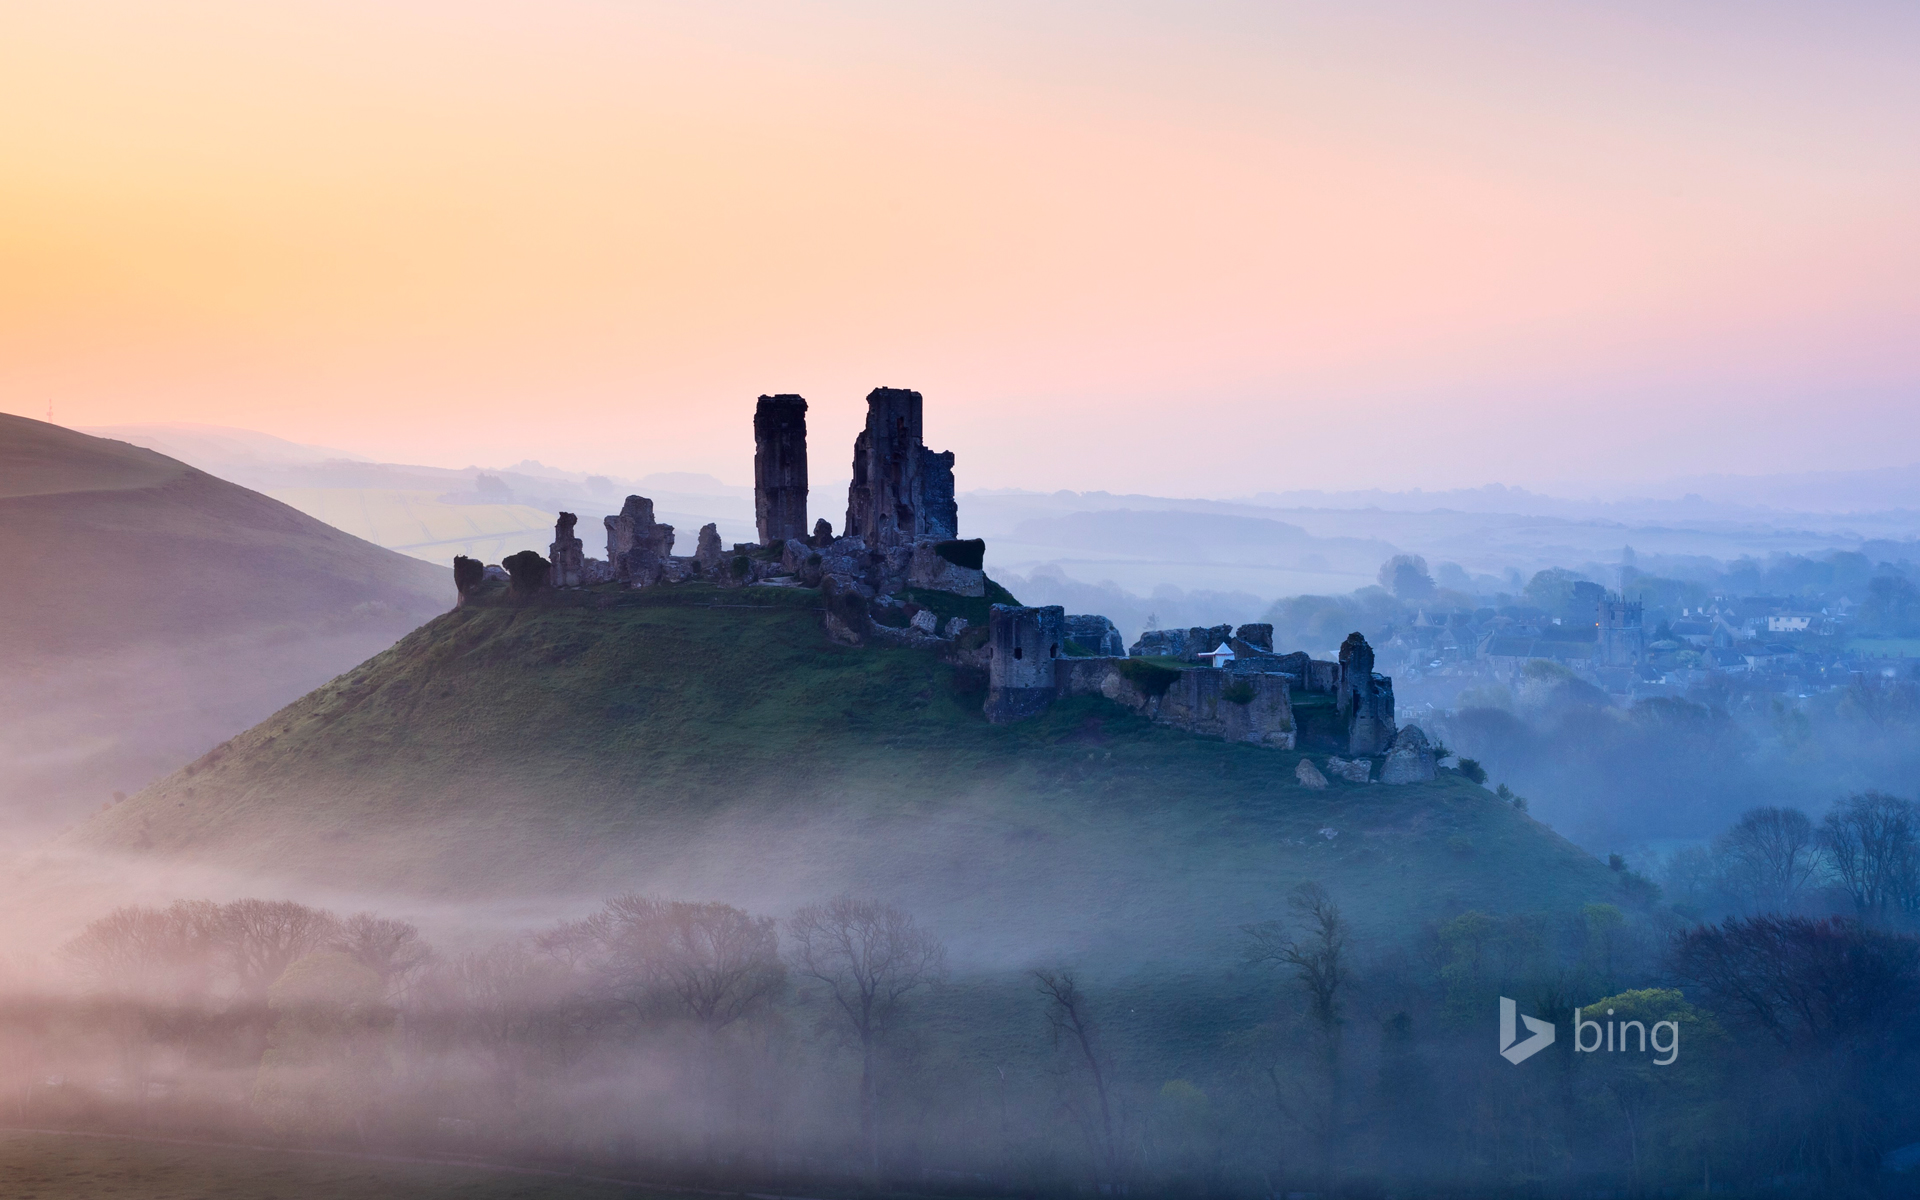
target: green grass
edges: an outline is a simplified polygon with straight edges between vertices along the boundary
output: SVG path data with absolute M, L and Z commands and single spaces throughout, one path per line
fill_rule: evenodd
M 119 1196 L 132 1200 L 372 1200 L 638 1200 L 643 1197 L 685 1196 L 679 1193 L 591 1180 L 448 1164 L 386 1161 L 348 1155 L 274 1150 L 211 1144 L 186 1144 L 118 1137 L 0 1131 L 0 1195 L 15 1200 L 91 1200 Z
M 544 606 L 514 607 L 495 592 L 420 629 L 386 652 L 79 829 L 74 838 L 89 845 L 271 870 L 330 885 L 447 898 L 566 895 L 574 906 L 626 888 L 719 898 L 774 912 L 842 890 L 893 897 L 927 916 L 966 960 L 1072 957 L 1121 964 L 1229 955 L 1239 924 L 1281 915 L 1286 889 L 1307 878 L 1328 883 L 1362 929 L 1397 939 L 1454 910 L 1571 911 L 1616 889 L 1603 865 L 1457 775 L 1418 786 L 1347 785 L 1311 792 L 1294 782 L 1300 756 L 1164 730 L 1097 696 L 1059 703 L 1042 718 L 999 728 L 983 720 L 977 678 L 917 649 L 835 646 L 824 637 L 813 591 L 688 585 L 645 591 L 588 590 Z M 1456 835 L 1476 847 L 1468 860 L 1446 849 Z

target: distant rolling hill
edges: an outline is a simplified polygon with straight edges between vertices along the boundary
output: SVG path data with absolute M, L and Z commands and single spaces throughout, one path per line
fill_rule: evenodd
M 105 804 L 114 791 L 133 791 L 379 650 L 453 602 L 450 570 L 373 546 L 268 498 L 151 451 L 0 413 L 0 553 L 9 581 L 0 633 L 0 821 L 15 826 L 65 823 Z
M 1423 921 L 1463 909 L 1566 912 L 1618 893 L 1618 877 L 1564 840 L 1453 773 L 1425 786 L 1341 785 L 1316 793 L 1293 780 L 1300 755 L 1207 740 L 1153 726 L 1098 697 L 1064 703 L 1039 720 L 998 728 L 981 717 L 979 681 L 925 650 L 835 646 L 824 636 L 812 591 L 685 586 L 642 592 L 593 589 L 550 604 L 519 607 L 497 595 L 441 616 L 386 651 L 72 833 L 68 844 L 148 860 L 276 872 L 293 886 L 438 901 L 544 899 L 543 911 L 573 910 L 624 889 L 730 901 L 773 913 L 844 889 L 898 899 L 931 918 L 965 959 L 1039 961 L 1069 955 L 1143 967 L 1228 957 L 1238 925 L 1280 914 L 1288 887 L 1316 877 L 1343 895 L 1361 928 L 1394 940 L 1413 937 Z

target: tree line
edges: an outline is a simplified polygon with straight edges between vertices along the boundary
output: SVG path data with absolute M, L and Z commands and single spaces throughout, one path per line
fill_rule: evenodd
M 1690 921 L 1637 885 L 1570 912 L 1454 912 L 1406 939 L 1362 935 L 1331 888 L 1308 882 L 1277 898 L 1273 919 L 1242 927 L 1234 960 L 1157 977 L 1097 962 L 953 971 L 943 943 L 909 913 L 881 901 L 839 896 L 778 919 L 722 903 L 620 895 L 585 916 L 460 949 L 436 949 L 407 921 L 261 899 L 121 908 L 91 923 L 61 951 L 78 993 L 13 995 L 0 1005 L 0 1065 L 18 1122 L 281 1138 L 298 1143 L 463 1151 L 573 1167 L 643 1166 L 687 1182 L 876 1182 L 942 1191 L 1369 1194 L 1412 1186 L 1443 1193 L 1868 1186 L 1890 1150 L 1920 1140 L 1920 1111 L 1907 1081 L 1920 1063 L 1920 942 L 1900 930 L 1899 807 L 1868 797 L 1817 826 L 1772 809 L 1752 812 L 1710 851 L 1746 907 L 1713 922 Z M 1547 1052 L 1515 1065 L 1492 1048 L 1501 996 L 1560 1031 Z M 1858 910 L 1835 916 L 1793 910 L 1794 891 L 1842 862 L 1862 880 Z M 1627 1050 L 1627 1029 L 1671 1023 L 1679 1051 L 1667 1062 Z M 1619 1028 L 1621 1052 L 1583 1052 L 1574 1012 Z

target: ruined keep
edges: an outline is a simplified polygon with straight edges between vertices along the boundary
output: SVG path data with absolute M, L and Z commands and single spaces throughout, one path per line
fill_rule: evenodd
M 934 453 L 923 444 L 922 395 L 916 391 L 881 387 L 869 392 L 867 422 L 855 443 L 844 536 L 862 539 L 869 549 L 883 551 L 919 541 L 945 541 L 958 536 L 952 452 Z
M 807 538 L 808 467 L 806 440 L 807 401 L 797 394 L 760 395 L 753 422 L 755 447 L 754 464 L 755 511 L 758 538 L 762 546 L 781 545 L 790 539 Z

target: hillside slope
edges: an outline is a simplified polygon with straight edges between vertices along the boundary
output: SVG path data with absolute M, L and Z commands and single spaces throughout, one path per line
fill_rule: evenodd
M 0 645 L 7 667 L 0 693 L 0 820 L 65 821 L 104 802 L 112 790 L 133 790 L 385 646 L 452 602 L 450 571 L 373 546 L 273 501 L 151 451 L 0 413 L 0 554 L 11 577 Z
M 1099 698 L 1063 703 L 1042 719 L 1003 728 L 984 722 L 978 681 L 922 650 L 835 646 L 823 636 L 815 593 L 799 589 L 718 590 L 690 585 L 657 591 L 577 593 L 577 603 L 518 607 L 491 599 L 443 615 L 382 654 L 76 831 L 73 844 L 166 859 L 278 869 L 311 885 L 454 900 L 521 897 L 583 901 L 624 889 L 722 899 L 773 912 L 845 889 L 895 898 L 934 918 L 965 958 L 1031 961 L 1071 952 L 1146 963 L 1226 954 L 1239 924 L 1279 915 L 1287 887 L 1317 877 L 1345 896 L 1361 929 L 1398 938 L 1432 918 L 1473 906 L 1494 911 L 1564 911 L 1615 894 L 1616 878 L 1577 848 L 1455 775 L 1418 786 L 1342 785 L 1316 793 L 1293 782 L 1299 755 L 1201 739 L 1154 726 Z

